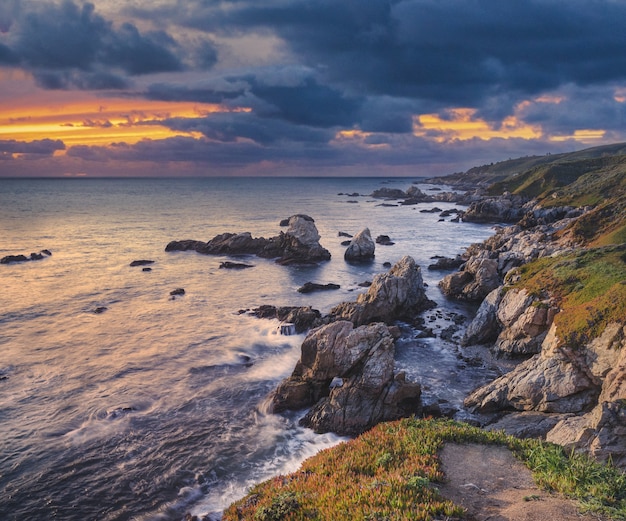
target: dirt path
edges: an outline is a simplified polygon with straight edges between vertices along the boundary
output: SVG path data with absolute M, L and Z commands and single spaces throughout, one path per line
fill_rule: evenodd
M 505 447 L 473 444 L 466 445 L 446 444 L 441 454 L 442 465 L 448 481 L 445 485 L 439 487 L 442 494 L 467 510 L 467 515 L 464 519 L 475 521 L 599 521 L 600 517 L 580 514 L 576 502 L 540 489 L 535 485 L 529 470 Z

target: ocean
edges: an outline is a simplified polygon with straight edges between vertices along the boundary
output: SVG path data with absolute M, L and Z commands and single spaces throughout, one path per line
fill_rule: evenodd
M 42 260 L 0 265 L 0 520 L 181 520 L 186 512 L 219 520 L 220 512 L 260 480 L 295 470 L 306 457 L 343 440 L 334 434 L 317 435 L 297 424 L 303 412 L 274 415 L 265 413 L 263 405 L 269 392 L 294 369 L 304 335 L 280 336 L 276 320 L 257 319 L 242 311 L 264 305 L 310 305 L 324 313 L 340 302 L 353 300 L 365 289 L 359 285 L 408 253 L 421 265 L 429 296 L 439 306 L 423 315 L 438 334 L 460 315 L 470 316 L 472 308 L 444 299 L 436 286 L 443 273 L 425 269 L 435 255 L 453 256 L 494 233 L 490 226 L 439 220 L 438 213 L 423 213 L 418 210 L 456 208 L 453 203 L 424 203 L 412 206 L 387 206 L 367 195 L 383 186 L 405 190 L 416 180 L 373 178 L 207 178 L 195 179 L 0 179 L 0 256 L 51 250 Z M 168 241 L 187 239 L 208 240 L 220 233 L 249 231 L 254 236 L 272 237 L 280 232 L 279 221 L 299 212 L 312 216 L 332 260 L 313 267 L 280 266 L 271 260 L 247 256 L 235 259 L 188 252 L 164 252 Z M 416 339 L 415 331 L 404 325 L 404 336 L 397 343 L 397 366 L 423 385 L 425 399 L 456 404 L 485 376 L 464 371 L 455 346 L 439 338 Z M 368 226 L 373 236 L 388 234 L 395 245 L 377 247 L 374 262 L 355 266 L 344 261 L 341 231 L 353 234 Z M 307 281 L 340 284 L 340 290 L 303 294 L 296 291 Z M 243 270 L 218 269 L 224 259 L 254 264 L 254 268 Z M 129 264 L 135 260 L 153 260 L 151 272 Z M 180 287 L 186 291 L 181 297 L 169 294 Z

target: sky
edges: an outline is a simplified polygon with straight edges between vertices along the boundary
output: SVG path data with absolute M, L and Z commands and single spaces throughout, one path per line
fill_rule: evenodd
M 45 176 L 432 176 L 464 171 L 474 166 L 517 157 L 571 151 L 626 140 L 626 0 L 125 0 L 0 0 L 0 177 Z

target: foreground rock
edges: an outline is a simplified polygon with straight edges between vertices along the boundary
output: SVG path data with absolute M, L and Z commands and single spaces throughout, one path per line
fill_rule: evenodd
M 412 322 L 418 313 L 433 306 L 435 304 L 427 298 L 420 268 L 411 256 L 404 256 L 388 272 L 375 276 L 367 292 L 358 296 L 356 302 L 345 302 L 332 309 L 329 314 L 330 320 L 349 320 L 356 326 L 374 322 L 384 322 L 389 324 L 397 320 L 405 320 Z
M 370 228 L 365 228 L 354 236 L 344 254 L 344 259 L 348 261 L 357 262 L 369 261 L 374 258 L 375 252 L 375 243 L 371 236 Z
M 378 423 L 418 413 L 421 408 L 421 390 L 419 384 L 407 382 L 403 373 L 394 374 L 394 338 L 386 325 L 377 323 L 355 328 L 353 323 L 348 321 L 337 321 L 311 331 L 303 343 L 301 356 L 291 376 L 282 382 L 270 398 L 270 409 L 274 412 L 312 407 L 300 423 L 319 432 L 335 432 L 342 435 L 358 435 Z
M 287 231 L 268 239 L 262 237 L 254 238 L 249 232 L 237 233 L 223 233 L 206 242 L 194 240 L 170 241 L 164 251 L 186 251 L 193 250 L 203 254 L 212 255 L 256 255 L 263 258 L 275 258 L 277 262 L 284 265 L 313 263 L 330 260 L 331 256 L 330 252 L 321 246 L 319 242 L 320 237 L 312 218 L 304 215 L 295 215 L 280 223 L 288 226 Z

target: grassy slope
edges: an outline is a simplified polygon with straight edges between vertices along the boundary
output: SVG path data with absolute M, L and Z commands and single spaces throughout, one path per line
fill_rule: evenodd
M 496 444 L 508 446 L 532 471 L 538 484 L 549 490 L 554 490 L 579 500 L 584 509 L 602 513 L 616 519 L 626 519 L 626 476 L 613 468 L 595 463 L 580 454 L 566 455 L 561 447 L 536 440 L 521 440 L 499 433 L 487 432 L 471 426 L 446 420 L 425 420 L 407 419 L 396 422 L 381 424 L 356 439 L 319 453 L 306 461 L 298 472 L 272 479 L 256 486 L 247 497 L 231 505 L 224 513 L 223 521 L 245 520 L 266 521 L 291 520 L 430 520 L 461 516 L 461 509 L 439 495 L 437 485 L 443 478 L 437 453 L 446 442 Z

